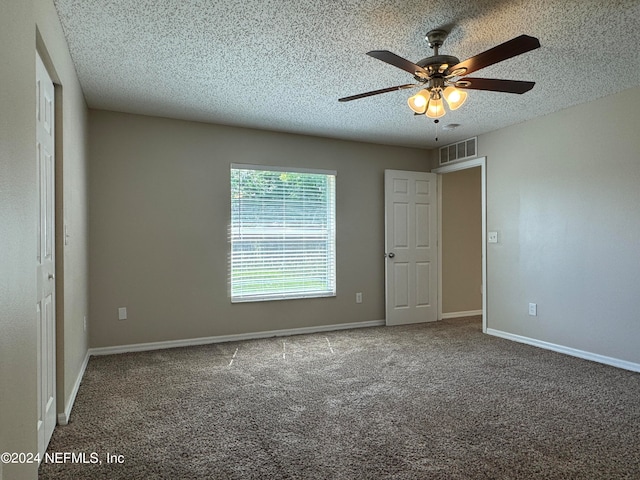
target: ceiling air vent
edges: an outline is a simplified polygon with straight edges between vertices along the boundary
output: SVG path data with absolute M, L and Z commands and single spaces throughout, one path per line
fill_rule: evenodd
M 439 164 L 442 166 L 454 162 L 476 157 L 477 155 L 477 136 L 457 143 L 444 146 L 439 149 Z

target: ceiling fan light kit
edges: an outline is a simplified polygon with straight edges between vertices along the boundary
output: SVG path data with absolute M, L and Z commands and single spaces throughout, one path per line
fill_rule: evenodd
M 407 88 L 424 87 L 408 99 L 408 106 L 416 114 L 436 119 L 445 115 L 444 98 L 450 110 L 456 110 L 464 104 L 468 95 L 465 89 L 471 89 L 520 94 L 527 92 L 534 86 L 534 82 L 510 80 L 477 78 L 468 77 L 455 79 L 459 77 L 540 47 L 539 40 L 534 37 L 522 35 L 472 57 L 462 62 L 456 57 L 448 55 L 439 55 L 439 49 L 449 34 L 444 29 L 436 29 L 428 32 L 426 36 L 427 43 L 434 50 L 434 55 L 413 63 L 389 51 L 383 50 L 371 51 L 366 54 L 412 74 L 417 83 L 396 86 L 341 98 L 340 103 Z
M 442 90 L 438 88 L 423 89 L 413 96 L 408 98 L 407 102 L 412 111 L 418 114 L 425 114 L 431 118 L 439 118 L 445 114 L 442 98 L 446 101 L 451 111 L 458 109 L 466 101 L 467 93 L 450 85 Z

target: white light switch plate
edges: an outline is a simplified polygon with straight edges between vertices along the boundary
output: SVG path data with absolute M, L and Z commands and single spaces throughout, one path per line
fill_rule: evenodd
M 127 308 L 125 307 L 119 307 L 118 310 L 118 319 L 121 320 L 126 320 L 127 318 Z
M 498 232 L 496 231 L 492 231 L 488 232 L 488 243 L 498 243 Z

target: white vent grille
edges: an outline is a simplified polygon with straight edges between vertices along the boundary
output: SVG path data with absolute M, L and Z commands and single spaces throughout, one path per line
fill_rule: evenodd
M 457 143 L 444 146 L 439 149 L 439 165 L 445 165 L 454 162 L 476 157 L 477 155 L 477 136 Z

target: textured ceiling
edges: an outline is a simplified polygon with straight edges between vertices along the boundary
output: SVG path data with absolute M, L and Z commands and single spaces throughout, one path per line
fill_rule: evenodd
M 339 0 L 54 0 L 88 105 L 93 108 L 405 146 L 431 148 L 510 125 L 629 88 L 640 85 L 640 0 Z M 414 116 L 405 101 L 414 91 L 402 90 L 345 103 L 336 101 L 341 97 L 414 81 L 409 74 L 364 54 L 371 50 L 389 50 L 414 62 L 433 54 L 423 38 L 428 30 L 444 27 L 451 32 L 440 52 L 463 60 L 524 33 L 539 38 L 541 48 L 475 72 L 472 76 L 536 81 L 534 89 L 522 95 L 471 90 L 466 105 L 442 118 L 440 125 L 461 124 L 454 130 L 439 131 L 439 142 L 435 143 L 436 125 L 424 116 Z

